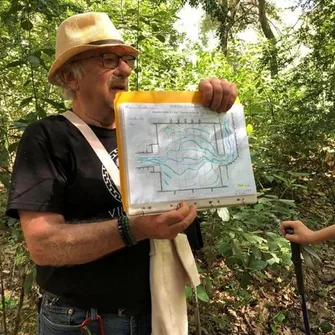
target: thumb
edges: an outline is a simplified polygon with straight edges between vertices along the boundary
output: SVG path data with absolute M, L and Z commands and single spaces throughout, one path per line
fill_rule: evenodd
M 284 235 L 287 240 L 291 242 L 296 242 L 296 236 L 293 234 L 284 233 L 286 234 Z

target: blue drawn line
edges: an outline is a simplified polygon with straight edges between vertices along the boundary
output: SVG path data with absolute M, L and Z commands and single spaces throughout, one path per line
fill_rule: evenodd
M 194 164 L 193 162 L 198 162 L 196 163 L 200 164 L 203 159 L 207 162 L 221 164 L 228 163 L 234 158 L 234 154 L 230 154 L 225 157 L 213 157 L 211 158 L 204 156 L 197 158 L 188 157 L 184 157 L 180 160 L 172 158 L 154 157 L 138 157 L 138 160 L 140 164 L 150 163 L 154 163 L 160 165 L 169 161 L 175 162 L 179 165 L 187 165 Z M 192 162 L 183 164 L 186 160 L 188 160 L 192 161 Z M 200 151 L 195 150 L 198 152 Z M 186 150 L 189 151 L 191 150 Z
M 209 141 L 205 139 L 200 136 L 196 137 L 201 139 L 209 145 L 213 150 L 213 152 L 211 152 L 207 149 L 206 148 L 202 148 L 200 144 L 196 141 L 192 139 L 188 139 L 185 141 L 181 143 L 179 143 L 179 149 L 178 147 L 177 151 L 179 151 L 181 146 L 188 142 L 193 142 L 198 146 L 204 150 L 208 151 L 212 154 L 215 155 L 215 149 L 213 145 Z M 179 139 L 176 140 L 172 142 L 168 145 L 167 144 L 166 150 L 172 145 L 177 142 L 181 140 Z M 176 151 L 175 150 L 171 150 L 174 151 Z M 169 152 L 168 150 L 167 152 Z

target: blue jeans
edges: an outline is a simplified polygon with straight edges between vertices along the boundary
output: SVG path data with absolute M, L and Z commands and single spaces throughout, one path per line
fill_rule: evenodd
M 46 292 L 43 296 L 38 318 L 38 335 L 72 335 L 85 334 L 100 335 L 99 330 L 99 324 L 97 320 L 89 323 L 88 326 L 90 332 L 81 333 L 80 327 L 84 320 L 91 316 L 95 318 L 96 309 L 87 310 L 76 307 L 59 299 L 50 298 Z M 104 327 L 105 335 L 151 335 L 151 317 L 150 313 L 139 316 L 118 316 L 115 314 L 107 313 L 100 314 Z

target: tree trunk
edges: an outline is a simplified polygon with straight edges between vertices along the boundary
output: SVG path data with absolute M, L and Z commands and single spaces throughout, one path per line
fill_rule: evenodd
M 228 0 L 224 0 L 221 4 L 222 15 L 220 20 L 219 18 L 220 24 L 220 43 L 221 49 L 224 55 L 227 56 L 228 54 L 228 45 L 229 33 L 235 22 L 235 16 L 237 12 L 238 7 L 241 0 L 236 0 L 229 8 Z
M 259 14 L 259 21 L 261 25 L 261 27 L 265 37 L 269 40 L 270 44 L 270 51 L 269 49 L 270 57 L 270 64 L 271 78 L 275 77 L 278 73 L 277 52 L 276 40 L 275 36 L 272 31 L 270 26 L 266 15 L 265 4 L 265 0 L 258 0 Z

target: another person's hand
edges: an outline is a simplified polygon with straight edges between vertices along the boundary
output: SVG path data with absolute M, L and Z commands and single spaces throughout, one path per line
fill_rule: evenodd
M 211 109 L 209 110 L 215 111 L 220 113 L 228 111 L 233 105 L 237 97 L 238 93 L 236 85 L 232 83 L 225 79 L 210 78 L 208 79 L 202 79 L 198 86 L 199 91 L 203 93 L 203 106 Z
M 195 205 L 188 206 L 186 202 L 182 201 L 179 208 L 168 212 L 157 215 L 141 216 L 130 219 L 131 228 L 135 237 L 137 240 L 148 239 L 174 239 L 177 235 L 185 230 L 195 219 L 197 215 L 197 209 Z
M 280 230 L 287 240 L 303 245 L 306 245 L 315 243 L 315 238 L 314 240 L 315 232 L 306 227 L 301 221 L 284 221 L 281 225 Z M 288 229 L 286 228 L 290 228 L 294 230 L 294 234 L 290 234 L 286 233 L 285 229 Z

